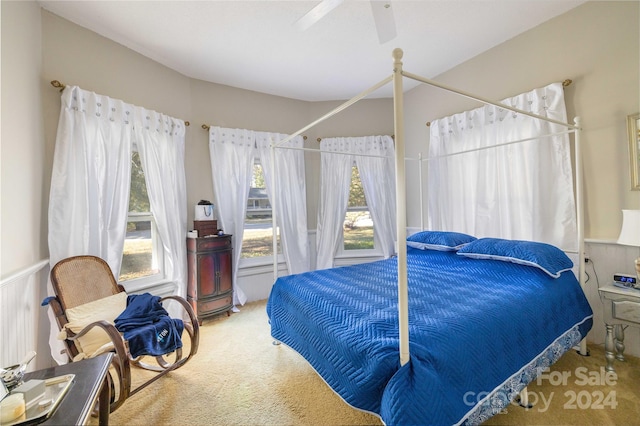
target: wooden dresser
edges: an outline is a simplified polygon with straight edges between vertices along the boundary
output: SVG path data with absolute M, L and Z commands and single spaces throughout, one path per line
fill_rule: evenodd
M 233 257 L 231 235 L 197 238 L 187 238 L 188 283 L 187 292 L 187 299 L 196 313 L 199 323 L 205 318 L 224 312 L 229 313 L 233 305 L 232 291 L 233 292 L 232 274 Z

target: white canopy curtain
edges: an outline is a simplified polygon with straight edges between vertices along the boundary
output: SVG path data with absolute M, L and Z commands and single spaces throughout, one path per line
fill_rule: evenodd
M 115 276 L 119 276 L 126 230 L 130 186 L 132 146 L 137 143 L 145 172 L 152 211 L 155 216 L 169 266 L 166 270 L 166 279 L 176 284 L 175 294 L 184 295 L 186 291 L 186 263 L 184 245 L 186 234 L 186 198 L 183 155 L 184 147 L 184 121 L 170 117 L 72 86 L 66 86 L 62 95 L 53 166 L 49 205 L 49 238 L 50 263 L 52 267 L 60 260 L 71 256 L 88 254 L 101 257 L 109 264 Z M 66 362 L 66 357 L 60 355 L 61 342 L 57 340 L 56 324 L 49 309 L 51 324 L 50 344 L 53 358 L 60 363 Z M 162 181 L 157 177 L 162 166 Z
M 301 273 L 309 270 L 309 262 L 306 211 L 306 196 L 304 158 L 301 150 L 279 149 L 276 155 L 275 171 L 271 167 L 269 146 L 288 135 L 273 133 L 211 126 L 209 130 L 210 136 L 209 144 L 215 200 L 222 228 L 226 233 L 233 233 L 234 259 L 234 304 L 245 304 L 246 296 L 240 287 L 236 278 L 241 254 L 245 216 L 254 160 L 259 157 L 264 172 L 268 198 L 273 201 L 273 190 L 277 191 L 276 202 L 274 207 L 281 234 L 281 240 L 286 263 L 290 273 Z M 297 137 L 286 143 L 285 147 L 303 148 L 303 137 Z M 275 178 L 276 188 L 272 187 Z
M 366 136 L 368 137 L 325 138 L 320 142 L 321 158 L 321 181 L 317 231 L 317 269 L 333 268 L 335 254 L 337 250 L 347 208 L 351 178 L 351 170 L 354 160 L 359 171 L 368 207 L 371 213 L 377 240 L 385 257 L 393 255 L 396 236 L 396 227 L 394 165 L 394 142 L 390 136 Z
M 495 237 L 541 241 L 572 251 L 577 250 L 576 235 L 577 231 L 569 137 L 567 133 L 534 140 L 487 149 L 482 148 L 566 131 L 560 126 L 490 105 L 431 122 L 430 133 L 428 171 L 428 229 L 464 232 L 479 237 Z M 509 106 L 563 122 L 567 121 L 562 83 L 555 83 L 502 101 Z M 464 151 L 471 151 L 458 155 L 450 155 Z

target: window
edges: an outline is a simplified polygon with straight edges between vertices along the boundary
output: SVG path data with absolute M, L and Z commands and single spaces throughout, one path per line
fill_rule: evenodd
M 254 160 L 252 177 L 247 204 L 247 208 L 244 227 L 241 259 L 258 258 L 271 258 L 273 255 L 273 247 L 272 236 L 273 232 L 272 221 L 272 208 L 266 190 L 264 173 L 259 159 Z M 279 232 L 278 234 L 278 253 L 281 253 Z
M 373 224 L 369 208 L 368 208 L 362 184 L 357 166 L 354 164 L 352 167 L 352 173 L 347 212 L 346 211 L 343 229 L 343 251 L 366 250 L 371 250 L 375 249 L 375 237 Z
M 163 278 L 164 252 L 161 239 L 157 231 L 154 218 L 151 212 L 144 173 L 142 169 L 138 152 L 134 150 L 132 154 L 131 183 L 128 219 L 120 276 L 118 281 L 127 281 L 137 279 L 146 279 L 150 281 L 156 281 Z

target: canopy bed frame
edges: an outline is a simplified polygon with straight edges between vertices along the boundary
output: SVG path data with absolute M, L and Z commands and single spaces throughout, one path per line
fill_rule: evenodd
M 409 295 L 407 262 L 408 256 L 407 245 L 402 243 L 407 240 L 405 164 L 403 93 L 403 78 L 406 77 L 485 104 L 491 105 L 561 126 L 567 130 L 558 134 L 575 133 L 575 179 L 578 273 L 579 288 L 585 283 L 584 258 L 582 176 L 580 137 L 580 121 L 577 117 L 573 124 L 562 122 L 515 108 L 508 105 L 483 98 L 407 72 L 402 70 L 402 59 L 403 53 L 401 49 L 394 49 L 393 54 L 393 74 L 306 126 L 284 139 L 273 143 L 271 147 L 271 161 L 275 163 L 275 149 L 301 149 L 286 146 L 287 142 L 309 129 L 347 108 L 392 81 L 393 87 L 396 188 L 397 264 L 397 288 L 397 315 L 399 352 L 399 366 L 402 367 L 410 361 L 411 357 L 409 346 Z M 583 337 L 587 334 L 584 330 L 580 342 L 580 354 L 587 355 L 586 341 Z M 274 256 L 274 281 L 278 281 L 276 256 Z M 277 229 L 277 212 L 273 211 L 273 229 Z M 486 148 L 523 142 L 526 140 L 519 140 Z M 526 392 L 522 392 L 522 404 L 527 405 Z M 276 253 L 276 238 L 274 233 L 274 253 Z M 420 179 L 420 193 L 422 197 L 422 179 Z M 416 257 L 415 250 L 411 250 L 411 256 Z M 310 151 L 320 151 L 316 149 L 301 148 Z M 424 215 L 421 210 L 421 222 Z M 419 161 L 424 161 L 420 155 Z M 581 289 L 581 296 L 585 297 Z

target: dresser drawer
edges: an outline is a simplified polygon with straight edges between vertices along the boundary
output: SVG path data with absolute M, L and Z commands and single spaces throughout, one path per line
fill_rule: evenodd
M 199 300 L 197 303 L 197 311 L 198 315 L 203 317 L 209 315 L 218 313 L 222 311 L 228 310 L 232 305 L 232 295 L 230 294 L 220 298 L 204 300 Z
M 612 313 L 614 318 L 619 319 L 626 321 L 635 323 L 640 324 L 640 303 L 631 301 L 623 300 L 615 300 L 617 301 L 612 301 L 613 309 Z
M 200 238 L 187 238 L 187 245 L 188 251 L 195 252 L 211 251 L 224 250 L 231 250 L 231 235 L 226 235 L 222 236 L 215 236 Z

